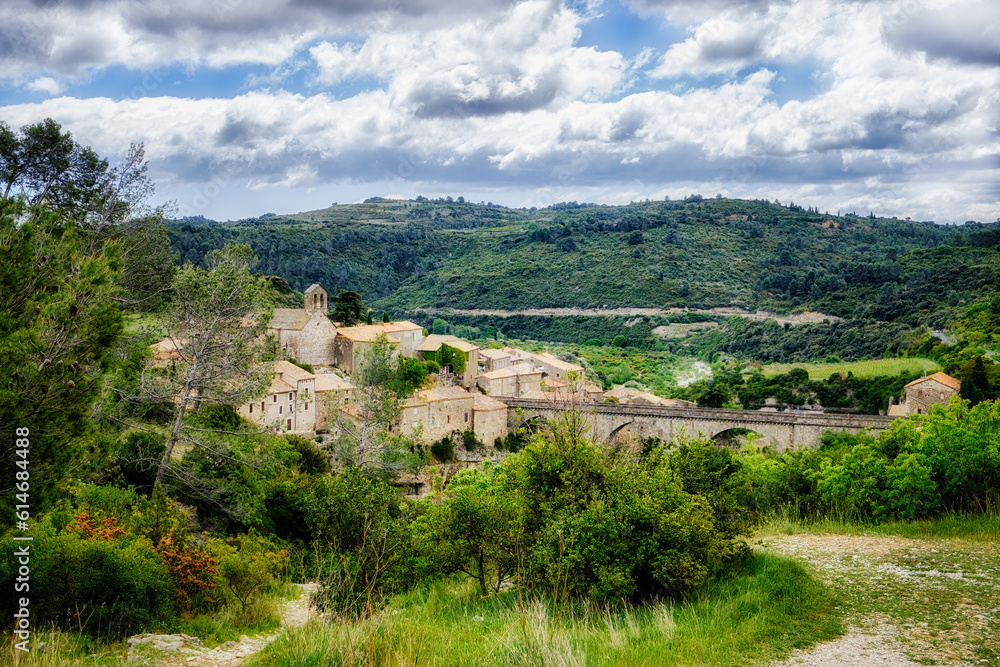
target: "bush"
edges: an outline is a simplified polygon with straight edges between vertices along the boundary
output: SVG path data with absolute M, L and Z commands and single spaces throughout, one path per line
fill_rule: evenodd
M 329 458 L 324 450 L 319 447 L 315 442 L 294 434 L 285 434 L 285 439 L 300 456 L 299 468 L 303 473 L 320 474 L 330 473 L 331 469 Z M 318 442 L 322 441 L 321 436 Z
M 463 432 L 462 435 L 462 443 L 465 450 L 469 452 L 475 452 L 481 444 L 474 431 L 470 429 Z
M 611 344 L 615 347 L 621 348 L 625 348 L 628 344 L 628 339 L 623 335 L 619 334 L 614 337 Z
M 124 487 L 133 487 L 139 491 L 148 493 L 154 485 L 156 468 L 165 450 L 165 442 L 163 437 L 151 433 L 136 431 L 128 434 L 115 448 L 113 462 L 104 477 Z
M 177 617 L 176 587 L 163 560 L 147 539 L 136 536 L 124 536 L 109 540 L 84 538 L 79 534 L 67 532 L 53 533 L 50 526 L 48 531 L 38 530 L 31 549 L 31 603 L 32 625 L 38 627 L 50 623 L 67 630 L 80 630 L 97 637 L 114 640 L 169 624 Z M 5 590 L 13 592 L 17 560 L 14 556 L 15 548 L 24 545 L 8 539 L 1 542 L 0 582 Z M 14 595 L 3 595 L 4 618 L 13 618 Z
M 448 462 L 454 460 L 454 442 L 450 436 L 446 436 L 432 444 L 430 449 L 433 456 L 440 462 Z

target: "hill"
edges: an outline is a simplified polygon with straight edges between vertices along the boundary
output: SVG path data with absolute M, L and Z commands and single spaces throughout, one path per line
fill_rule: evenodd
M 1000 229 L 997 224 L 968 223 L 959 227 L 887 218 L 835 215 L 771 202 L 691 197 L 684 201 L 649 201 L 620 206 L 564 204 L 540 210 L 512 209 L 490 204 L 420 199 L 412 201 L 377 199 L 293 215 L 274 215 L 223 223 L 201 220 L 179 220 L 168 224 L 172 242 L 182 259 L 198 264 L 207 252 L 228 242 L 249 242 L 262 261 L 258 270 L 283 277 L 297 291 L 316 281 L 330 290 L 355 289 L 374 307 L 401 315 L 419 308 L 509 310 L 555 307 L 739 308 L 787 313 L 811 309 L 832 316 L 939 326 L 959 316 L 961 307 L 991 300 L 1000 277 Z

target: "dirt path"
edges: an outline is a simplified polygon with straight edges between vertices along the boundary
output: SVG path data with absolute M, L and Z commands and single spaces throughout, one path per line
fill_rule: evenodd
M 661 316 L 681 314 L 691 312 L 710 315 L 729 316 L 738 315 L 749 320 L 760 321 L 773 318 L 780 324 L 788 323 L 792 325 L 821 322 L 825 319 L 831 322 L 839 321 L 841 318 L 817 312 L 807 312 L 784 316 L 780 316 L 766 311 L 757 310 L 754 314 L 737 307 L 723 307 L 708 309 L 694 309 L 672 308 L 665 309 L 647 308 L 605 308 L 595 309 L 568 307 L 564 308 L 549 308 L 514 310 L 462 309 L 436 308 L 420 308 L 415 311 L 436 315 L 455 315 L 509 317 L 518 315 L 525 316 L 559 317 L 578 316 L 600 316 L 604 317 L 619 316 Z
M 899 537 L 797 534 L 764 536 L 759 547 L 806 562 L 813 572 L 838 593 L 847 631 L 843 637 L 794 654 L 782 662 L 773 663 L 777 667 L 807 666 L 860 667 L 867 664 L 891 667 L 914 667 L 920 663 L 955 666 L 1000 665 L 1000 551 L 997 544 L 957 540 L 918 540 Z
M 294 628 L 305 624 L 315 614 L 309 603 L 310 596 L 317 590 L 317 584 L 295 584 L 302 589 L 300 597 L 283 603 L 281 627 L 273 633 L 251 637 L 242 636 L 239 641 L 230 641 L 211 649 L 204 647 L 198 638 L 181 635 L 145 635 L 130 640 L 129 661 L 137 665 L 149 665 L 157 667 L 239 667 L 246 657 L 261 650 L 278 637 L 285 628 Z

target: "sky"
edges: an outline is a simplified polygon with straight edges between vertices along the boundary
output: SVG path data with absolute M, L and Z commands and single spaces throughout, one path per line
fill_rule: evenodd
M 945 222 L 995 221 L 1000 215 L 1000 4 L 993 0 L 746 0 L 131 0 L 5 0 L 0 6 L 0 119 L 15 128 L 52 117 L 79 141 L 115 161 L 134 142 L 144 143 L 158 203 L 170 203 L 175 214 L 224 220 L 311 210 L 372 197 L 458 196 L 523 208 L 572 201 L 614 204 L 688 196 L 758 198 L 836 211 Z

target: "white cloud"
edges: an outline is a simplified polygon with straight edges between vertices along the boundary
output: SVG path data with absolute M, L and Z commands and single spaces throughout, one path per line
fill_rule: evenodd
M 58 95 L 64 89 L 62 83 L 51 77 L 40 77 L 24 86 L 30 91 L 42 93 L 52 96 Z

